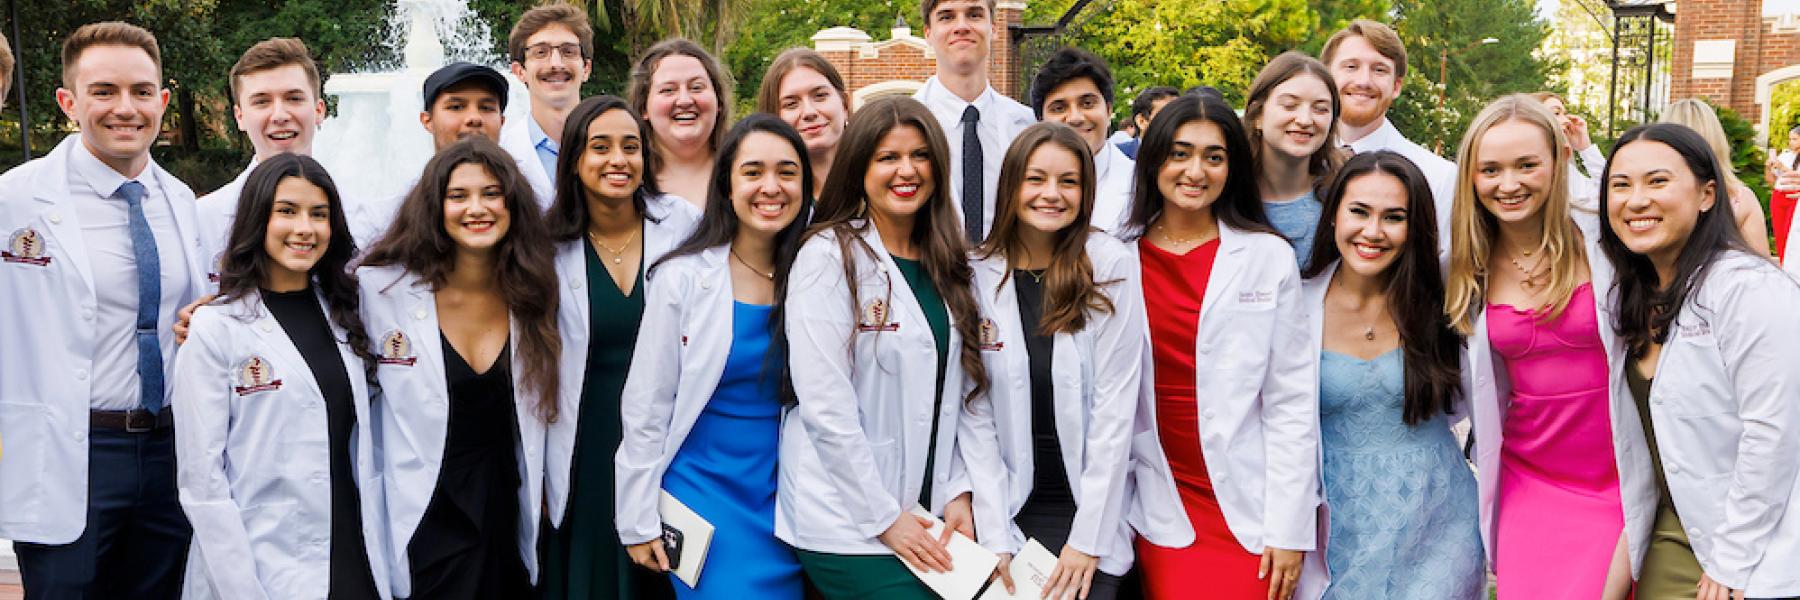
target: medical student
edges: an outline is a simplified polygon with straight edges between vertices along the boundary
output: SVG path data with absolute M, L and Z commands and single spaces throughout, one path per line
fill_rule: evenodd
M 511 156 L 487 138 L 476 137 L 449 145 L 428 162 L 418 184 L 401 207 L 392 229 L 362 260 L 358 269 L 363 319 L 375 345 L 377 381 L 385 392 L 376 410 L 382 444 L 381 464 L 390 537 L 392 592 L 398 598 L 519 598 L 528 596 L 535 579 L 546 423 L 559 420 L 557 281 L 549 235 L 529 189 Z
M 1604 168 L 1605 158 L 1603 152 L 1591 139 L 1586 121 L 1580 116 L 1569 111 L 1563 99 L 1554 92 L 1543 91 L 1529 94 L 1544 104 L 1556 118 L 1568 142 L 1568 148 L 1573 154 L 1568 163 L 1568 181 L 1570 200 L 1576 206 L 1599 212 L 1597 201 L 1600 172 Z
M 1250 86 L 1244 116 L 1255 161 L 1258 190 L 1264 200 L 1264 209 L 1271 224 L 1293 244 L 1301 269 L 1305 269 L 1311 256 L 1322 211 L 1317 192 L 1347 154 L 1327 142 L 1335 137 L 1340 108 L 1331 74 L 1322 63 L 1302 53 L 1289 51 L 1278 56 L 1264 67 Z
M 639 57 L 632 69 L 626 94 L 632 110 L 647 119 L 653 132 L 655 153 L 650 159 L 657 163 L 657 187 L 663 192 L 684 199 L 703 211 L 716 151 L 731 122 L 730 114 L 732 93 L 727 73 L 719 61 L 692 40 L 673 38 L 655 44 Z
M 119 21 L 80 26 L 63 43 L 65 87 L 55 91 L 59 106 L 80 131 L 64 138 L 49 154 L 0 175 L 0 291 L 0 413 L 0 434 L 7 446 L 0 464 L 0 538 L 13 540 L 26 598 L 172 598 L 177 595 L 191 530 L 177 500 L 172 398 L 167 392 L 177 346 L 169 330 L 177 311 L 198 296 L 203 282 L 201 238 L 190 189 L 158 165 L 150 154 L 167 102 L 157 40 L 145 29 Z
M 992 225 L 994 200 L 1001 160 L 1013 137 L 1038 120 L 1029 108 L 998 92 L 990 83 L 989 70 L 993 38 L 1003 33 L 995 14 L 996 0 L 923 0 L 920 4 L 926 40 L 935 56 L 935 72 L 912 97 L 930 109 L 945 135 L 950 154 L 943 160 L 950 170 L 941 175 L 942 185 L 955 208 L 967 243 L 972 247 L 984 239 Z
M 244 183 L 242 201 L 223 262 L 218 299 L 195 310 L 188 338 L 176 360 L 173 393 L 184 403 L 177 414 L 178 484 L 182 507 L 193 524 L 194 538 L 185 576 L 185 598 L 296 598 L 369 599 L 389 597 L 381 481 L 375 460 L 368 382 L 376 363 L 369 336 L 360 319 L 358 285 L 347 267 L 356 253 L 334 183 L 315 160 L 298 154 L 280 153 L 261 161 Z
M 944 545 L 953 529 L 973 537 L 969 478 L 958 457 L 958 425 L 968 403 L 986 393 L 987 376 L 977 348 L 979 319 L 962 233 L 941 175 L 946 172 L 944 137 L 928 110 L 912 98 L 894 97 L 866 104 L 848 129 L 810 231 L 789 276 L 785 310 L 797 317 L 785 321 L 790 367 L 797 403 L 784 418 L 780 444 L 776 536 L 796 547 L 808 578 L 829 599 L 936 598 L 903 564 L 938 573 L 954 569 Z M 908 513 L 916 506 L 945 517 L 944 538 L 928 535 L 923 519 Z M 998 532 L 979 541 L 1001 550 Z
M 1639 597 L 1714 600 L 1800 596 L 1794 567 L 1800 558 L 1800 463 L 1800 376 L 1790 361 L 1800 350 L 1800 320 L 1793 319 L 1793 308 L 1800 305 L 1800 286 L 1737 236 L 1733 203 L 1724 200 L 1722 165 L 1702 137 L 1685 127 L 1657 124 L 1635 128 L 1623 134 L 1606 168 L 1602 195 L 1608 215 L 1600 246 L 1618 268 L 1613 322 L 1621 349 L 1611 369 L 1615 402 L 1635 406 L 1645 431 L 1657 487 L 1655 523 L 1636 592 Z
M 631 368 L 646 301 L 647 268 L 689 236 L 700 217 L 699 209 L 682 199 L 657 192 L 653 135 L 647 124 L 618 96 L 596 96 L 580 102 L 565 125 L 562 147 L 571 149 L 559 155 L 558 200 L 549 213 L 550 235 L 555 241 L 559 291 L 558 318 L 563 340 L 560 370 L 561 418 L 550 424 L 545 462 L 548 517 L 554 527 L 542 549 L 541 598 L 603 599 L 672 597 L 667 576 L 633 566 L 616 529 L 614 455 L 623 439 L 621 394 Z
M 1653 494 L 1644 462 L 1644 438 L 1631 406 L 1609 399 L 1608 367 L 1614 354 L 1610 312 L 1603 307 L 1613 270 L 1598 246 L 1598 215 L 1570 205 L 1562 128 L 1540 101 L 1517 93 L 1496 100 L 1479 113 L 1461 142 L 1444 310 L 1455 330 L 1466 337 L 1462 378 L 1469 397 L 1481 507 L 1481 529 L 1500 598 L 1625 598 L 1642 555 L 1653 509 L 1637 503 Z
M 1092 139 L 1060 123 L 1043 123 L 1027 128 L 1013 143 L 1003 163 L 993 233 L 974 253 L 975 293 L 982 306 L 981 353 L 991 379 L 988 396 L 973 405 L 998 441 L 971 446 L 998 448 L 998 456 L 969 463 L 979 515 L 996 517 L 980 522 L 978 531 L 1004 531 L 1006 551 L 999 570 L 1007 590 L 1015 590 L 1008 564 L 1029 537 L 1059 557 L 1044 586 L 1052 599 L 1069 594 L 1093 600 L 1112 600 L 1131 563 L 1130 533 L 1123 516 L 1131 427 L 1141 386 L 1144 320 L 1135 257 L 1120 240 L 1091 227 L 1088 217 L 1096 205 Z
M 1266 222 L 1244 127 L 1229 106 L 1216 96 L 1195 94 L 1173 100 L 1150 125 L 1138 154 L 1134 205 L 1122 232 L 1139 256 L 1150 347 L 1132 446 L 1135 497 L 1128 502 L 1128 517 L 1139 534 L 1136 549 L 1149 598 L 1183 598 L 1202 585 L 1220 598 L 1317 598 L 1321 573 L 1316 556 L 1305 561 L 1309 577 L 1302 578 L 1303 559 L 1316 548 L 1319 497 L 1316 362 L 1301 350 L 1309 344 L 1292 247 Z
M 591 75 L 593 50 L 593 29 L 583 10 L 563 2 L 553 2 L 534 7 L 522 13 L 507 37 L 511 74 L 527 88 L 529 96 L 528 118 L 515 120 L 502 127 L 498 141 L 519 163 L 521 172 L 531 184 L 540 204 L 547 210 L 554 200 L 557 164 L 564 123 L 581 99 L 580 87 Z
M 1460 398 L 1459 339 L 1442 314 L 1443 278 L 1437 259 L 1435 206 L 1425 177 L 1410 160 L 1390 151 L 1380 150 L 1351 157 L 1324 185 L 1323 215 L 1302 290 L 1319 355 L 1320 421 L 1323 489 L 1328 511 L 1328 537 L 1320 541 L 1332 579 L 1325 598 L 1347 600 L 1369 598 L 1472 600 L 1485 597 L 1486 571 L 1479 532 L 1477 486 L 1451 429 Z
M 628 380 L 620 404 L 626 437 L 615 458 L 619 493 L 618 534 L 637 564 L 663 573 L 670 570 L 657 503 L 666 491 L 715 528 L 701 580 L 693 587 L 669 574 L 678 597 L 735 600 L 742 597 L 799 599 L 803 594 L 801 567 L 791 547 L 774 536 L 778 442 L 782 412 L 791 400 L 792 385 L 787 385 L 781 295 L 811 207 L 811 171 L 803 138 L 778 117 L 758 112 L 735 124 L 722 143 L 704 217 L 693 235 L 651 267 L 644 317 L 635 357 L 643 361 Z
M 1698 133 L 1708 144 L 1714 155 L 1720 159 L 1721 195 L 1730 201 L 1739 231 L 1747 246 L 1762 256 L 1771 256 L 1767 221 L 1762 211 L 1761 201 L 1754 192 L 1739 180 L 1731 169 L 1731 145 L 1713 107 L 1702 100 L 1690 98 L 1676 101 L 1667 107 L 1660 118 L 1661 122 L 1672 123 L 1686 126 Z
M 1156 113 L 1170 101 L 1181 94 L 1179 90 L 1171 86 L 1152 86 L 1141 91 L 1132 100 L 1130 117 L 1133 129 L 1133 136 L 1131 140 L 1118 144 L 1119 149 L 1129 158 L 1134 160 L 1143 136 Z
M 814 50 L 807 48 L 790 48 L 777 56 L 767 69 L 757 94 L 757 111 L 776 115 L 795 129 L 806 142 L 813 174 L 814 187 L 811 191 L 815 196 L 822 191 L 851 112 L 850 100 L 844 79 L 834 65 Z
M 1046 60 L 1033 79 L 1030 95 L 1033 110 L 1040 119 L 1047 122 L 1059 122 L 1071 127 L 1088 142 L 1095 169 L 1095 205 L 1089 217 L 1089 223 L 1106 231 L 1118 230 L 1131 203 L 1134 162 L 1107 139 L 1107 129 L 1111 121 L 1114 98 L 1113 77 L 1104 60 L 1087 51 L 1075 48 L 1063 48 Z

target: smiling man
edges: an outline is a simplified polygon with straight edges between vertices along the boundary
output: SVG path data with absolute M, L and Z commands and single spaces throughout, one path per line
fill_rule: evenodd
M 150 32 L 123 22 L 83 25 L 68 36 L 62 50 L 62 85 L 55 93 L 58 106 L 80 131 L 65 138 L 51 153 L 0 176 L 0 292 L 0 375 L 0 433 L 7 445 L 0 467 L 0 538 L 13 539 L 26 598 L 176 598 L 191 533 L 177 498 L 172 399 L 167 395 L 176 347 L 169 330 L 177 310 L 197 296 L 203 278 L 193 193 L 150 157 L 170 94 L 163 88 L 159 45 Z
M 510 33 L 508 43 L 511 73 L 525 85 L 530 97 L 529 118 L 508 123 L 501 132 L 500 143 L 508 152 L 521 161 L 521 167 L 546 209 L 554 194 L 557 158 L 564 122 L 581 99 L 580 86 L 590 77 L 593 51 L 593 31 L 585 14 L 579 9 L 565 3 L 553 3 L 530 9 L 522 15 Z
M 983 240 L 992 225 L 996 187 L 1004 153 L 1015 137 L 1037 120 L 1029 108 L 998 93 L 989 83 L 988 70 L 992 39 L 998 28 L 994 20 L 995 0 L 922 0 L 921 5 L 926 39 L 936 55 L 936 72 L 914 96 L 930 110 L 943 128 L 950 149 L 950 174 L 939 185 L 947 185 L 963 219 L 965 235 L 972 244 Z
M 1043 121 L 1063 123 L 1075 129 L 1090 148 L 1095 166 L 1096 194 L 1090 224 L 1110 232 L 1122 223 L 1133 197 L 1134 162 L 1107 138 L 1107 130 L 1112 118 L 1114 95 L 1113 78 L 1104 60 L 1089 52 L 1076 48 L 1063 48 L 1051 56 L 1034 76 L 1031 88 L 1032 109 Z
M 1387 118 L 1387 111 L 1399 95 L 1407 66 L 1405 48 L 1397 34 L 1386 24 L 1359 18 L 1329 38 L 1322 50 L 1320 58 L 1330 71 L 1336 84 L 1341 106 L 1338 128 L 1338 143 L 1357 153 L 1386 149 L 1398 153 L 1415 163 L 1428 179 L 1436 206 L 1439 229 L 1440 263 L 1447 259 L 1450 241 L 1449 226 L 1456 170 L 1452 163 L 1404 137 Z

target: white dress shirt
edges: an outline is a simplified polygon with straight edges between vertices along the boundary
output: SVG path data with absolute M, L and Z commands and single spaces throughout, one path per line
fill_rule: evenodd
M 1109 232 L 1115 232 L 1129 216 L 1134 197 L 1135 163 L 1114 144 L 1108 143 L 1095 155 L 1096 193 L 1093 214 L 1089 224 Z
M 69 196 L 77 212 L 93 276 L 97 305 L 91 408 L 102 410 L 128 410 L 139 407 L 141 394 L 136 335 L 139 303 L 137 263 L 129 227 L 129 207 L 124 199 L 113 194 L 129 180 L 100 161 L 83 146 L 70 151 L 68 173 Z M 168 198 L 146 166 L 144 174 L 137 179 L 146 189 L 142 210 L 156 239 L 161 275 L 161 299 L 157 326 L 162 347 L 165 372 L 173 367 L 176 345 L 171 331 L 174 313 L 193 299 L 185 252 Z
M 1385 149 L 1395 152 L 1412 161 L 1426 177 L 1433 195 L 1438 220 L 1440 264 L 1446 264 L 1449 255 L 1450 241 L 1450 219 L 1457 173 L 1455 164 L 1404 137 L 1390 121 L 1383 117 L 1381 127 L 1360 139 L 1346 144 L 1357 154 Z
M 957 207 L 956 213 L 961 217 L 962 157 L 964 127 L 961 119 L 966 107 L 973 105 L 979 113 L 978 133 L 982 149 L 983 169 L 982 179 L 985 192 L 982 229 L 984 236 L 991 228 L 995 211 L 994 206 L 1001 164 L 1008 148 L 1018 134 L 1038 120 L 1031 109 L 1013 99 L 1001 95 L 990 85 L 972 102 L 966 101 L 945 88 L 934 75 L 912 96 L 927 107 L 939 122 L 949 147 L 949 177 L 938 181 L 940 188 L 948 190 L 949 197 Z

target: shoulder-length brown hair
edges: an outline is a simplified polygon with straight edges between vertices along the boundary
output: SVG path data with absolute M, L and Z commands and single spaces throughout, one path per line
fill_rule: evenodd
M 1260 164 L 1262 159 L 1262 131 L 1258 123 L 1274 89 L 1281 84 L 1300 76 L 1309 75 L 1319 79 L 1330 92 L 1331 117 L 1322 133 L 1325 143 L 1308 158 L 1307 171 L 1315 180 L 1315 192 L 1320 191 L 1330 174 L 1345 161 L 1345 153 L 1335 146 L 1337 121 L 1341 113 L 1341 105 L 1334 79 L 1323 63 L 1301 52 L 1289 51 L 1278 56 L 1262 69 L 1251 84 L 1243 118 L 1245 123 L 1253 160 Z
M 1070 152 L 1080 166 L 1081 199 L 1075 222 L 1054 233 L 1050 265 L 1045 276 L 1042 317 L 1037 326 L 1042 334 L 1075 333 L 1085 328 L 1090 311 L 1111 312 L 1114 306 L 1095 280 L 1093 266 L 1086 252 L 1086 245 L 1096 193 L 1095 170 L 1090 149 L 1074 130 L 1060 123 L 1042 122 L 1029 127 L 1016 137 L 1005 155 L 998 183 L 993 230 L 976 251 L 983 259 L 1004 254 L 1008 268 L 1001 280 L 1001 285 L 1020 264 L 1024 252 L 1019 237 L 1023 225 L 1019 216 L 1020 194 L 1032 154 L 1046 145 Z
M 964 401 L 972 400 L 987 391 L 988 379 L 979 351 L 978 310 L 972 287 L 973 274 L 958 215 L 944 181 L 949 173 L 947 141 L 935 118 L 924 105 L 909 97 L 889 97 L 872 102 L 859 111 L 847 128 L 816 207 L 814 223 L 804 239 L 832 230 L 840 247 L 846 280 L 853 283 L 857 279 L 852 253 L 860 250 L 872 261 L 880 260 L 860 236 L 873 225 L 865 219 L 868 200 L 863 179 L 883 137 L 899 127 L 913 127 L 927 139 L 931 176 L 939 182 L 921 209 L 909 238 L 920 250 L 922 266 L 944 299 L 961 340 L 960 363 L 974 387 Z M 850 310 L 855 311 L 861 305 L 856 286 L 851 284 Z
M 653 77 L 663 59 L 673 56 L 688 56 L 696 59 L 702 66 L 711 82 L 718 103 L 717 114 L 708 143 L 709 150 L 716 152 L 731 123 L 731 108 L 735 98 L 732 91 L 732 80 L 717 59 L 696 43 L 685 38 L 671 38 L 653 45 L 637 60 L 629 74 L 626 97 L 632 109 L 641 117 L 648 119 L 648 101 Z M 650 158 L 659 160 L 653 153 Z
M 495 249 L 497 263 L 492 275 L 517 329 L 519 345 L 515 350 L 525 367 L 524 379 L 539 396 L 534 412 L 546 423 L 557 420 L 558 368 L 561 345 L 557 323 L 558 299 L 553 244 L 530 188 L 510 155 L 486 137 L 472 136 L 444 148 L 428 162 L 421 178 L 400 206 L 390 229 L 361 263 L 370 266 L 399 266 L 427 283 L 433 292 L 443 289 L 454 269 L 455 243 L 444 227 L 444 205 L 449 177 L 456 168 L 467 163 L 481 166 L 501 184 L 510 223 L 507 233 Z
M 758 89 L 756 111 L 779 115 L 781 108 L 780 88 L 782 80 L 795 69 L 804 68 L 820 73 L 834 89 L 844 104 L 845 114 L 849 115 L 851 111 L 851 102 L 845 81 L 835 66 L 817 52 L 809 48 L 795 47 L 781 52 L 770 64 Z

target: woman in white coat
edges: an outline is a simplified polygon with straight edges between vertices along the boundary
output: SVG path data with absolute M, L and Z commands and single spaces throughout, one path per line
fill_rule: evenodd
M 943 542 L 954 529 L 972 537 L 969 476 L 957 457 L 959 417 L 987 388 L 987 376 L 976 346 L 978 314 L 962 231 L 942 176 L 948 172 L 946 139 L 929 111 L 915 99 L 899 97 L 879 100 L 864 107 L 847 130 L 813 222 L 789 276 L 785 310 L 798 317 L 785 322 L 796 405 L 785 418 L 781 437 L 776 534 L 797 548 L 805 572 L 827 599 L 936 598 L 900 561 L 931 571 L 953 570 Z M 945 517 L 945 538 L 934 538 L 911 510 L 916 506 Z M 998 532 L 980 541 L 1002 550 Z
M 314 159 L 286 152 L 262 162 L 247 178 L 221 265 L 220 296 L 194 312 L 188 339 L 177 355 L 172 392 L 184 402 L 176 415 L 179 500 L 194 529 L 184 586 L 186 598 L 272 599 L 329 597 L 335 600 L 389 598 L 381 478 L 376 464 L 368 382 L 376 361 L 359 310 L 358 284 L 346 267 L 356 252 L 334 183 Z
M 1632 501 L 1650 494 L 1642 433 L 1630 406 L 1609 401 L 1607 367 L 1613 354 L 1609 312 L 1602 301 L 1612 277 L 1610 264 L 1598 248 L 1597 215 L 1570 205 L 1562 129 L 1543 105 L 1532 97 L 1516 93 L 1493 102 L 1478 115 L 1461 142 L 1451 224 L 1451 252 L 1444 309 L 1453 327 L 1467 339 L 1462 370 L 1473 422 L 1474 454 L 1481 501 L 1481 527 L 1500 598 L 1619 599 L 1628 593 L 1648 530 L 1650 511 L 1636 509 Z
M 595 96 L 578 103 L 566 122 L 558 164 L 557 200 L 547 214 L 555 247 L 559 287 L 558 318 L 562 347 L 559 370 L 560 419 L 549 425 L 545 462 L 548 538 L 541 548 L 540 599 L 667 598 L 672 593 L 666 576 L 633 567 L 614 526 L 615 504 L 614 456 L 622 440 L 620 397 L 631 367 L 646 303 L 646 269 L 691 234 L 700 211 L 686 201 L 658 192 L 650 127 L 618 96 Z
M 971 407 L 983 416 L 967 422 L 991 421 L 995 443 L 969 444 L 968 448 L 999 448 L 999 456 L 969 459 L 979 531 L 1007 531 L 1006 553 L 1001 566 L 1002 582 L 1011 592 L 1010 558 L 1031 537 L 1059 559 L 1044 587 L 1051 598 L 1113 599 L 1131 563 L 1130 535 L 1123 514 L 1130 432 L 1141 384 L 1144 320 L 1135 259 L 1123 243 L 1090 225 L 1095 203 L 1096 177 L 1087 140 L 1065 124 L 1049 122 L 1030 126 L 1015 139 L 1002 163 L 993 232 L 975 252 L 976 295 L 982 306 L 981 348 L 991 381 L 988 396 Z
M 1132 444 L 1134 494 L 1127 515 L 1140 536 L 1136 548 L 1149 598 L 1184 598 L 1202 586 L 1220 598 L 1316 598 L 1323 570 L 1304 556 L 1316 548 L 1319 497 L 1316 363 L 1303 349 L 1310 346 L 1293 248 L 1266 222 L 1243 125 L 1222 99 L 1210 95 L 1180 97 L 1163 108 L 1146 132 L 1137 160 L 1135 203 L 1122 230 L 1139 255 L 1148 325 L 1144 383 Z M 1303 563 L 1315 567 L 1303 581 Z
M 446 147 L 428 163 L 418 183 L 401 206 L 394 225 L 358 267 L 365 323 L 375 339 L 378 381 L 384 391 L 379 407 L 381 455 L 389 521 L 394 596 L 424 599 L 526 597 L 536 576 L 535 553 L 542 484 L 545 424 L 559 419 L 557 298 L 553 250 L 531 190 L 509 155 L 492 142 L 477 135 Z
M 674 562 L 665 549 L 658 501 L 665 491 L 715 528 L 706 554 L 720 559 L 707 561 L 696 586 L 669 576 L 679 598 L 735 600 L 742 597 L 798 600 L 803 594 L 801 569 L 792 548 L 774 537 L 779 421 L 792 391 L 787 383 L 780 297 L 811 207 L 811 171 L 802 137 L 778 117 L 756 112 L 735 125 L 722 142 L 704 217 L 693 235 L 651 267 L 644 320 L 634 356 L 642 365 L 629 376 L 620 403 L 626 436 L 616 456 L 619 537 L 638 565 L 666 573 Z
M 1637 591 L 1638 597 L 1719 600 L 1800 596 L 1800 462 L 1800 374 L 1790 361 L 1800 350 L 1800 323 L 1791 313 L 1800 303 L 1800 286 L 1740 238 L 1720 165 L 1701 136 L 1680 125 L 1658 124 L 1630 129 L 1620 139 L 1607 166 L 1602 193 L 1607 219 L 1600 246 L 1618 268 L 1615 321 L 1620 348 L 1612 367 L 1614 401 L 1635 405 L 1644 427 L 1658 491 L 1655 522 Z

